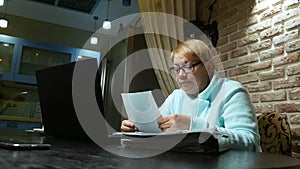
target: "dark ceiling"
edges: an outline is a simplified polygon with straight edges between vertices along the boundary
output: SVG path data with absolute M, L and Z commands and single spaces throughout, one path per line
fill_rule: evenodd
M 31 1 L 35 1 L 52 5 L 65 8 L 79 11 L 87 13 L 92 13 L 92 12 L 96 7 L 100 0 L 33 0 Z

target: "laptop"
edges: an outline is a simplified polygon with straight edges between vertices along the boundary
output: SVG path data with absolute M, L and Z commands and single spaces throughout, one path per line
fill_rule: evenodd
M 36 71 L 37 84 L 41 108 L 42 120 L 44 128 L 44 133 L 58 138 L 89 140 L 89 138 L 84 130 L 81 125 L 77 117 L 74 106 L 72 92 L 72 81 L 75 64 L 79 64 L 81 68 L 90 66 L 97 65 L 97 59 L 87 59 L 85 60 L 77 61 L 55 66 L 42 69 Z M 104 112 L 102 96 L 101 97 L 100 76 L 100 72 L 97 71 L 95 79 L 95 94 L 96 98 L 99 108 L 102 113 Z

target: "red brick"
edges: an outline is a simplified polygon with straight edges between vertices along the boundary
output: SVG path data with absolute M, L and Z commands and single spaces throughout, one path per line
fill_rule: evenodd
M 240 12 L 235 15 L 229 18 L 228 18 L 227 22 L 230 26 L 231 25 L 238 23 L 240 20 L 248 18 L 247 17 L 247 15 L 246 11 L 238 11 Z
M 267 17 L 271 17 L 277 13 L 279 13 L 281 11 L 282 7 L 282 5 L 278 5 L 268 10 L 265 10 L 260 16 L 261 19 L 266 19 Z
M 283 68 L 280 68 L 276 69 L 274 71 L 260 72 L 259 74 L 260 80 L 267 80 L 274 79 L 283 78 L 285 74 L 285 69 Z
M 260 13 L 267 10 L 268 8 L 269 10 L 269 8 L 266 2 L 262 3 L 259 3 L 254 5 L 252 9 L 251 13 L 254 14 Z
M 272 58 L 283 54 L 284 53 L 284 49 L 281 45 L 281 47 L 278 47 L 274 49 L 271 49 L 260 52 L 260 59 L 263 60 Z
M 281 113 L 286 112 L 300 112 L 300 103 L 281 103 L 283 104 L 278 104 L 274 105 L 276 111 Z
M 300 25 L 300 18 L 299 17 L 295 17 L 297 18 L 294 18 L 286 22 L 285 23 L 284 27 L 286 28 L 284 29 L 289 29 L 297 27 Z
M 232 51 L 231 53 L 231 57 L 229 58 L 234 58 L 244 55 L 248 53 L 247 47 L 245 46 L 246 47 L 241 47 L 237 49 Z
M 259 94 L 250 94 L 250 99 L 252 103 L 258 103 L 260 100 Z
M 273 108 L 272 104 L 268 103 L 270 104 L 262 103 L 254 103 L 255 108 L 255 112 L 258 113 L 262 113 L 273 112 Z
M 254 84 L 248 85 L 248 90 L 251 94 L 251 92 L 256 92 L 267 91 L 272 89 L 272 83 L 269 81 L 265 81 L 267 82 L 261 82 L 257 84 Z
M 293 124 L 299 124 L 300 120 L 300 115 L 299 117 L 300 114 L 299 113 L 295 114 L 297 113 L 293 114 L 295 113 L 289 115 L 290 123 Z M 300 137 L 300 134 L 299 135 Z
M 289 99 L 292 100 L 300 100 L 300 89 L 293 89 L 289 91 Z
M 256 71 L 266 69 L 271 68 L 271 62 L 272 64 L 271 60 L 267 60 L 267 61 L 260 62 L 251 64 L 250 66 L 249 64 L 249 69 L 250 73 L 252 71 Z
M 247 34 L 246 30 L 241 30 L 239 31 L 238 31 L 234 33 L 229 36 L 230 42 L 232 42 L 233 41 L 244 37 L 248 35 Z
M 246 45 L 249 44 L 256 42 L 257 42 L 259 37 L 258 38 L 258 34 L 253 34 L 246 36 L 238 40 L 238 46 L 241 47 Z
M 279 91 L 281 92 L 276 92 L 266 93 L 260 94 L 260 101 L 263 102 L 279 101 L 285 101 L 286 99 L 286 93 L 283 91 Z
M 231 25 L 228 27 L 224 29 L 221 29 L 220 32 L 220 36 L 222 37 L 230 34 L 237 31 L 238 29 L 237 30 L 237 25 L 235 24 L 236 25 Z
M 219 56 L 219 57 L 221 61 L 225 61 L 228 60 L 229 56 L 228 57 L 228 53 L 226 53 Z
M 300 61 L 299 60 L 300 53 L 296 52 L 292 53 L 291 53 L 286 56 L 274 58 L 273 61 L 274 66 L 284 65 L 285 64 L 296 62 Z
M 300 76 L 295 76 L 297 77 L 292 77 L 286 80 L 287 79 L 284 79 L 276 81 L 273 82 L 273 88 L 276 89 L 284 89 L 288 88 L 299 87 L 300 85 Z
M 230 51 L 237 48 L 237 43 L 236 42 L 232 42 L 232 43 L 227 44 L 221 47 L 220 48 L 220 53 L 222 54 L 227 52 L 231 52 Z
M 270 48 L 271 46 L 271 41 L 272 40 L 269 39 L 265 40 L 259 43 L 257 43 L 250 45 L 250 51 L 252 52 L 264 49 Z
M 237 64 L 238 60 L 239 59 L 232 59 L 230 60 L 224 61 L 223 64 L 224 69 L 228 69 L 231 68 L 236 67 L 238 63 Z
M 288 53 L 291 52 L 295 51 L 300 49 L 300 40 L 296 40 L 296 41 L 291 42 L 287 44 L 286 43 L 284 48 Z
M 271 18 L 273 19 L 273 23 L 276 24 L 280 22 L 282 22 L 297 15 L 298 14 L 298 10 L 297 8 L 295 9 L 290 9 L 286 11 L 284 11 L 280 13 L 275 17 Z
M 240 4 L 244 2 L 244 0 L 235 0 L 233 1 L 226 1 L 228 6 L 232 7 L 233 9 L 235 7 L 239 9 L 240 5 Z
M 229 42 L 228 37 L 220 37 L 220 39 L 218 41 L 217 46 L 219 47 L 228 43 Z
M 262 31 L 260 35 L 261 39 L 269 38 L 282 32 L 283 32 L 283 25 L 276 25 L 278 26 L 274 26 L 263 31 Z
M 273 20 L 269 19 L 268 20 L 261 22 L 258 23 L 249 27 L 248 28 L 248 33 L 251 34 L 256 33 L 256 32 L 264 30 L 271 27 L 272 25 L 272 21 Z
M 274 45 L 278 45 L 283 43 L 286 42 L 290 41 L 294 39 L 298 38 L 299 34 L 298 33 L 298 29 L 294 30 L 287 32 L 283 33 L 285 34 L 281 34 L 279 35 L 274 37 L 273 40 Z
M 257 82 L 258 80 L 257 74 L 245 74 L 247 75 L 239 76 L 235 77 L 236 80 L 243 84 L 245 84 L 253 82 Z
M 300 74 L 300 63 L 295 63 L 297 64 L 289 65 L 287 68 L 287 75 L 295 75 Z
M 243 20 L 238 23 L 238 27 L 239 29 L 243 29 L 248 27 L 254 24 L 258 23 L 257 17 L 255 16 L 252 16 L 248 17 L 249 18 Z
M 230 77 L 240 75 L 249 73 L 248 72 L 248 66 L 239 66 L 239 67 L 228 70 L 228 76 Z
M 238 65 L 242 65 L 252 63 L 258 61 L 258 56 L 255 52 L 254 54 L 247 55 L 239 58 Z

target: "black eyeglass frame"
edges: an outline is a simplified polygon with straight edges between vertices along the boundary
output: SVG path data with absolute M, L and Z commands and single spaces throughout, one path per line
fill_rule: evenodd
M 193 71 L 195 66 L 199 65 L 200 64 L 204 62 L 200 61 L 199 62 L 192 64 L 181 66 L 177 67 L 173 67 L 169 68 L 170 72 L 176 75 L 178 75 L 180 72 L 181 69 L 184 73 L 189 73 Z M 191 69 L 191 71 L 186 72 L 185 68 L 186 70 L 186 68 L 189 69 Z M 175 68 L 178 68 L 178 71 L 175 71 Z

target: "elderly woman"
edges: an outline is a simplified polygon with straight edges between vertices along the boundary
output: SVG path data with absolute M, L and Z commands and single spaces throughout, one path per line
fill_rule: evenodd
M 221 78 L 217 76 L 214 70 L 214 65 L 211 51 L 205 43 L 199 40 L 191 39 L 180 44 L 171 52 L 171 58 L 173 65 L 170 69 L 174 76 L 180 88 L 173 91 L 167 98 L 160 109 L 162 115 L 157 122 L 161 131 L 187 130 L 192 131 L 207 129 L 212 129 L 218 132 L 224 133 L 229 137 L 221 137 L 218 139 L 219 149 L 236 149 L 243 150 L 260 151 L 258 129 L 256 116 L 253 110 L 253 105 L 252 105 L 247 92 L 240 83 L 225 78 Z M 130 120 L 123 120 L 121 126 L 121 131 L 134 131 L 138 130 Z

